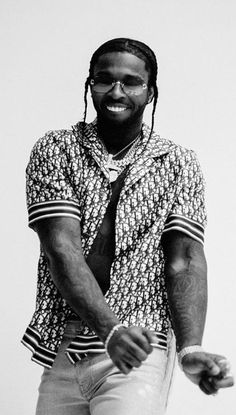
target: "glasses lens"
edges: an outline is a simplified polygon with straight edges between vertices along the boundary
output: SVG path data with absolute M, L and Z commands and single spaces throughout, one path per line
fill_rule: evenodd
M 124 92 L 128 95 L 139 95 L 143 93 L 144 88 L 143 84 L 135 85 L 131 85 L 127 84 L 127 85 L 125 84 L 123 88 Z
M 95 80 L 91 80 L 91 84 L 92 86 L 94 91 L 100 93 L 105 93 L 109 91 L 112 87 L 112 82 L 107 80 L 93 79 Z
M 114 86 L 115 84 L 119 83 L 120 88 L 124 91 L 125 94 L 130 95 L 139 95 L 143 93 L 143 90 L 147 88 L 147 85 L 136 81 L 134 82 L 129 82 L 124 84 L 118 81 L 114 82 L 110 80 L 102 79 L 98 78 L 96 79 L 92 79 L 91 81 L 91 85 L 94 91 L 94 92 L 101 93 L 106 93 L 110 91 Z

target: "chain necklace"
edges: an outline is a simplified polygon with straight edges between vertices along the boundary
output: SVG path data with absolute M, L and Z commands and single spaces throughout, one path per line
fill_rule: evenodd
M 113 158 L 116 157 L 123 152 L 128 148 L 131 147 L 131 149 L 134 144 L 138 139 L 140 135 L 140 134 L 139 132 L 138 136 L 137 136 L 127 145 L 115 154 L 112 155 Z M 109 154 L 110 156 L 110 153 Z
M 114 182 L 123 169 L 132 161 L 133 155 L 135 151 L 136 146 L 141 136 L 140 132 L 137 137 L 133 140 L 126 146 L 118 152 L 115 154 L 110 154 L 106 149 L 107 156 L 107 160 L 105 164 L 105 166 L 109 171 L 109 178 L 110 182 Z M 114 157 L 116 157 L 126 150 L 128 148 L 129 148 L 128 152 L 126 154 L 122 159 L 118 160 L 114 160 Z

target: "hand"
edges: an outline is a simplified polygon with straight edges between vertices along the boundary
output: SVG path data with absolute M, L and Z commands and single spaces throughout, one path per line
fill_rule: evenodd
M 138 327 L 132 326 L 128 328 L 121 328 L 113 334 L 108 344 L 108 352 L 111 358 L 114 363 L 122 373 L 127 374 L 131 371 L 133 367 L 139 368 L 142 363 L 148 356 L 152 352 L 153 348 L 150 343 L 155 342 L 155 336 L 149 329 Z
M 216 394 L 220 388 L 225 388 L 233 386 L 234 381 L 233 377 L 229 373 L 229 364 L 225 357 L 218 355 L 202 352 L 195 352 L 185 355 L 182 361 L 183 370 L 185 374 L 193 383 L 198 384 L 201 390 L 206 394 Z

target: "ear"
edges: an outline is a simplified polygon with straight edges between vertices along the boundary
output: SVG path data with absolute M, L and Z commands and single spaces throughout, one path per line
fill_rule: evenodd
M 148 89 L 148 97 L 147 104 L 151 103 L 152 100 L 154 96 L 154 89 L 151 85 Z

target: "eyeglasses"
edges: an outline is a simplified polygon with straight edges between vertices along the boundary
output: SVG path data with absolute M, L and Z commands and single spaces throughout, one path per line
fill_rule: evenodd
M 106 93 L 113 89 L 116 84 L 120 84 L 119 85 L 124 93 L 128 95 L 141 95 L 146 88 L 147 90 L 147 85 L 146 83 L 142 83 L 136 80 L 137 79 L 124 83 L 120 81 L 113 81 L 104 79 L 96 78 L 90 80 L 90 84 L 94 92 L 99 93 Z

